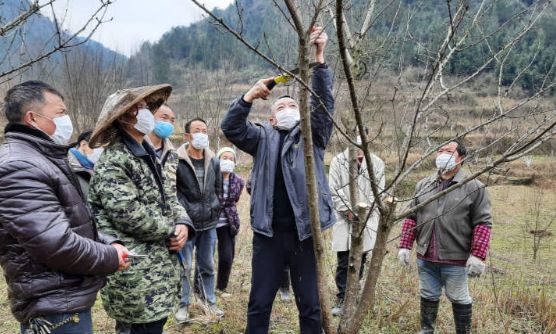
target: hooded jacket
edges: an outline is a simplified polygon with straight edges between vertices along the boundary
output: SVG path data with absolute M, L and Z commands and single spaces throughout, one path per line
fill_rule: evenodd
M 187 211 L 192 221 L 196 231 L 202 231 L 215 228 L 218 222 L 220 214 L 221 206 L 218 196 L 222 191 L 222 180 L 219 159 L 215 157 L 213 152 L 209 149 L 204 149 L 204 163 L 205 165 L 204 186 L 202 190 L 197 179 L 194 166 L 187 152 L 187 144 L 183 144 L 177 151 L 178 159 L 178 164 L 176 174 L 176 187 L 178 200 Z
M 299 124 L 289 131 L 284 140 L 282 150 L 280 151 L 280 132 L 269 124 L 260 124 L 249 122 L 247 118 L 251 110 L 251 104 L 246 103 L 241 96 L 232 103 L 221 124 L 221 128 L 228 140 L 241 149 L 254 157 L 253 167 L 251 175 L 251 224 L 254 231 L 269 237 L 273 237 L 273 203 L 276 173 L 278 161 L 281 161 L 284 181 L 294 214 L 295 223 L 299 239 L 304 240 L 311 237 L 311 226 L 309 213 L 308 196 L 306 188 L 305 159 L 304 145 L 301 135 Z M 318 204 L 322 230 L 332 226 L 335 222 L 331 197 L 324 166 L 324 152 L 332 133 L 333 127 L 334 98 L 332 92 L 333 81 L 331 70 L 323 64 L 313 68 L 312 87 L 326 107 L 322 107 L 318 100 L 311 96 L 311 122 L 314 145 L 312 151 L 315 161 L 315 169 L 318 192 Z
M 98 233 L 93 219 L 75 176 L 72 172 L 67 159 L 68 147 L 56 144 L 44 133 L 21 124 L 9 124 L 6 128 L 6 141 L 0 148 L 0 261 L 8 287 L 8 296 L 12 313 L 19 322 L 26 323 L 33 318 L 46 315 L 83 311 L 93 306 L 97 292 L 105 283 L 104 275 L 110 274 L 118 270 L 118 255 L 116 249 L 108 244 L 116 240 Z

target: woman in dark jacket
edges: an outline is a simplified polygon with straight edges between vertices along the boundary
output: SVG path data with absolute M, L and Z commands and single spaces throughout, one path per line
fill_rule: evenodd
M 242 178 L 234 173 L 236 154 L 232 148 L 224 147 L 218 151 L 217 156 L 220 160 L 220 168 L 222 175 L 222 193 L 218 195 L 222 208 L 217 228 L 218 252 L 218 259 L 217 290 L 223 298 L 231 296 L 225 291 L 228 285 L 232 265 L 235 254 L 235 237 L 239 231 L 240 223 L 237 208 L 237 204 L 244 186 L 244 182 Z

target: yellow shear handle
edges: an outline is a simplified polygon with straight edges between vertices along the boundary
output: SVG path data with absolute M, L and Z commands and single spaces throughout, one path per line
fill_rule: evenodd
M 267 88 L 270 90 L 271 90 L 278 84 L 282 84 L 286 83 L 292 79 L 292 77 L 286 74 L 282 74 L 284 75 L 275 76 L 273 81 L 267 84 Z

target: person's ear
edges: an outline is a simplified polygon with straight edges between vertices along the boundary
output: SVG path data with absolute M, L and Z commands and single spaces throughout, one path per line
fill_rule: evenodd
M 29 125 L 36 124 L 37 120 L 36 119 L 35 113 L 29 110 L 30 111 L 26 111 L 22 119 L 23 123 Z
M 276 125 L 276 118 L 274 116 L 270 116 L 268 120 L 269 122 L 272 126 Z
M 183 137 L 185 141 L 190 142 L 191 140 L 191 134 L 187 133 L 184 133 Z

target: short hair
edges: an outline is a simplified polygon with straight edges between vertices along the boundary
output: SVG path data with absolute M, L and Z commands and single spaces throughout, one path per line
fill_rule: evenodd
M 456 151 L 458 152 L 459 156 L 467 156 L 468 152 L 466 147 L 462 139 L 453 139 L 455 140 L 450 140 L 450 143 L 453 142 L 457 144 Z
M 281 99 L 284 98 L 289 98 L 293 100 L 295 99 L 291 96 L 287 94 L 286 94 L 284 95 L 283 95 L 277 98 L 276 101 Z
M 80 134 L 79 135 L 77 139 L 77 143 L 78 145 L 84 140 L 88 142 L 89 142 L 92 134 L 92 131 L 90 130 L 86 130 L 88 131 L 85 131 Z
M 36 80 L 32 80 L 24 82 L 13 87 L 8 91 L 4 99 L 4 112 L 9 123 L 21 123 L 24 116 L 24 110 L 33 104 L 45 104 L 44 92 L 48 92 L 58 96 L 63 100 L 64 98 L 62 94 L 54 88 L 46 83 Z
M 208 126 L 206 121 L 203 119 L 199 117 L 197 117 L 192 119 L 185 124 L 185 133 L 190 133 L 191 124 L 196 121 L 198 121 L 202 122 L 206 125 Z

